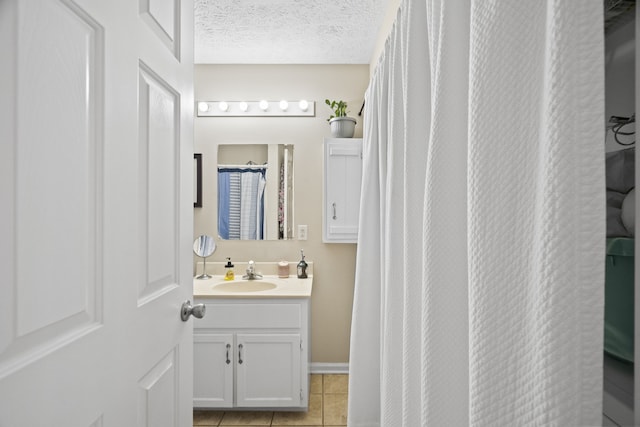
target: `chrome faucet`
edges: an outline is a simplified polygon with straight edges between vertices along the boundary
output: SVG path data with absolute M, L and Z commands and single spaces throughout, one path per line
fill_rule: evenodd
M 248 261 L 248 265 L 245 276 L 244 274 L 242 278 L 242 279 L 246 280 L 250 280 L 261 279 L 264 277 L 260 274 L 255 273 L 255 265 L 253 260 L 249 260 L 251 261 Z

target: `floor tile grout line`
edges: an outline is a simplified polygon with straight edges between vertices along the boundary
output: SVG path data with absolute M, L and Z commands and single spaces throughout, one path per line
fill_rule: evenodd
M 321 399 L 322 403 L 321 408 L 321 416 L 322 426 L 326 425 L 325 424 L 325 414 L 324 416 L 325 408 L 325 397 L 324 399 L 325 393 L 325 388 L 324 384 L 325 376 L 323 373 L 322 378 L 322 394 Z
M 321 417 L 322 427 L 332 427 L 325 424 L 325 406 L 326 402 L 325 395 L 348 395 L 348 390 L 345 392 L 338 392 L 326 393 L 325 386 L 326 374 L 320 374 L 320 393 L 308 393 L 311 394 L 320 394 L 321 402 Z M 271 411 L 271 419 L 269 425 L 271 427 L 279 427 L 274 423 L 275 419 L 275 411 Z M 222 411 L 222 416 L 218 422 L 214 427 L 224 427 L 222 423 L 225 415 L 227 411 Z

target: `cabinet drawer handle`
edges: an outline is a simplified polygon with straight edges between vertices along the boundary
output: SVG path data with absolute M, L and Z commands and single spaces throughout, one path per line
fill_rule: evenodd
M 336 210 L 336 205 L 335 201 L 332 205 L 333 209 L 333 220 L 336 220 L 337 219 Z
M 230 364 L 231 362 L 229 358 L 229 353 L 231 346 L 230 344 L 226 344 L 226 364 Z
M 239 349 L 239 358 L 238 363 L 241 364 L 243 363 L 242 357 L 242 353 L 243 345 L 241 344 L 240 343 L 238 347 Z

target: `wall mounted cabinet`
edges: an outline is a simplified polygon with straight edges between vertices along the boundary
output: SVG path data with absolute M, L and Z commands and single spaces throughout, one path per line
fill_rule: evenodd
M 194 333 L 194 408 L 286 408 L 295 409 L 308 407 L 309 368 L 309 308 L 308 299 L 248 299 L 226 300 L 196 299 L 196 303 L 204 303 L 207 308 L 207 315 L 195 324 Z
M 362 173 L 362 138 L 324 138 L 323 213 L 323 242 L 330 243 L 356 243 L 358 234 L 358 223 Z

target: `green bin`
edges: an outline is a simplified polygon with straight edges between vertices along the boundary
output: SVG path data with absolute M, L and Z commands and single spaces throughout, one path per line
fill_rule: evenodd
M 607 250 L 605 274 L 605 323 L 604 350 L 609 354 L 623 361 L 633 363 L 634 357 L 634 238 L 616 237 L 618 238 L 607 238 Z

